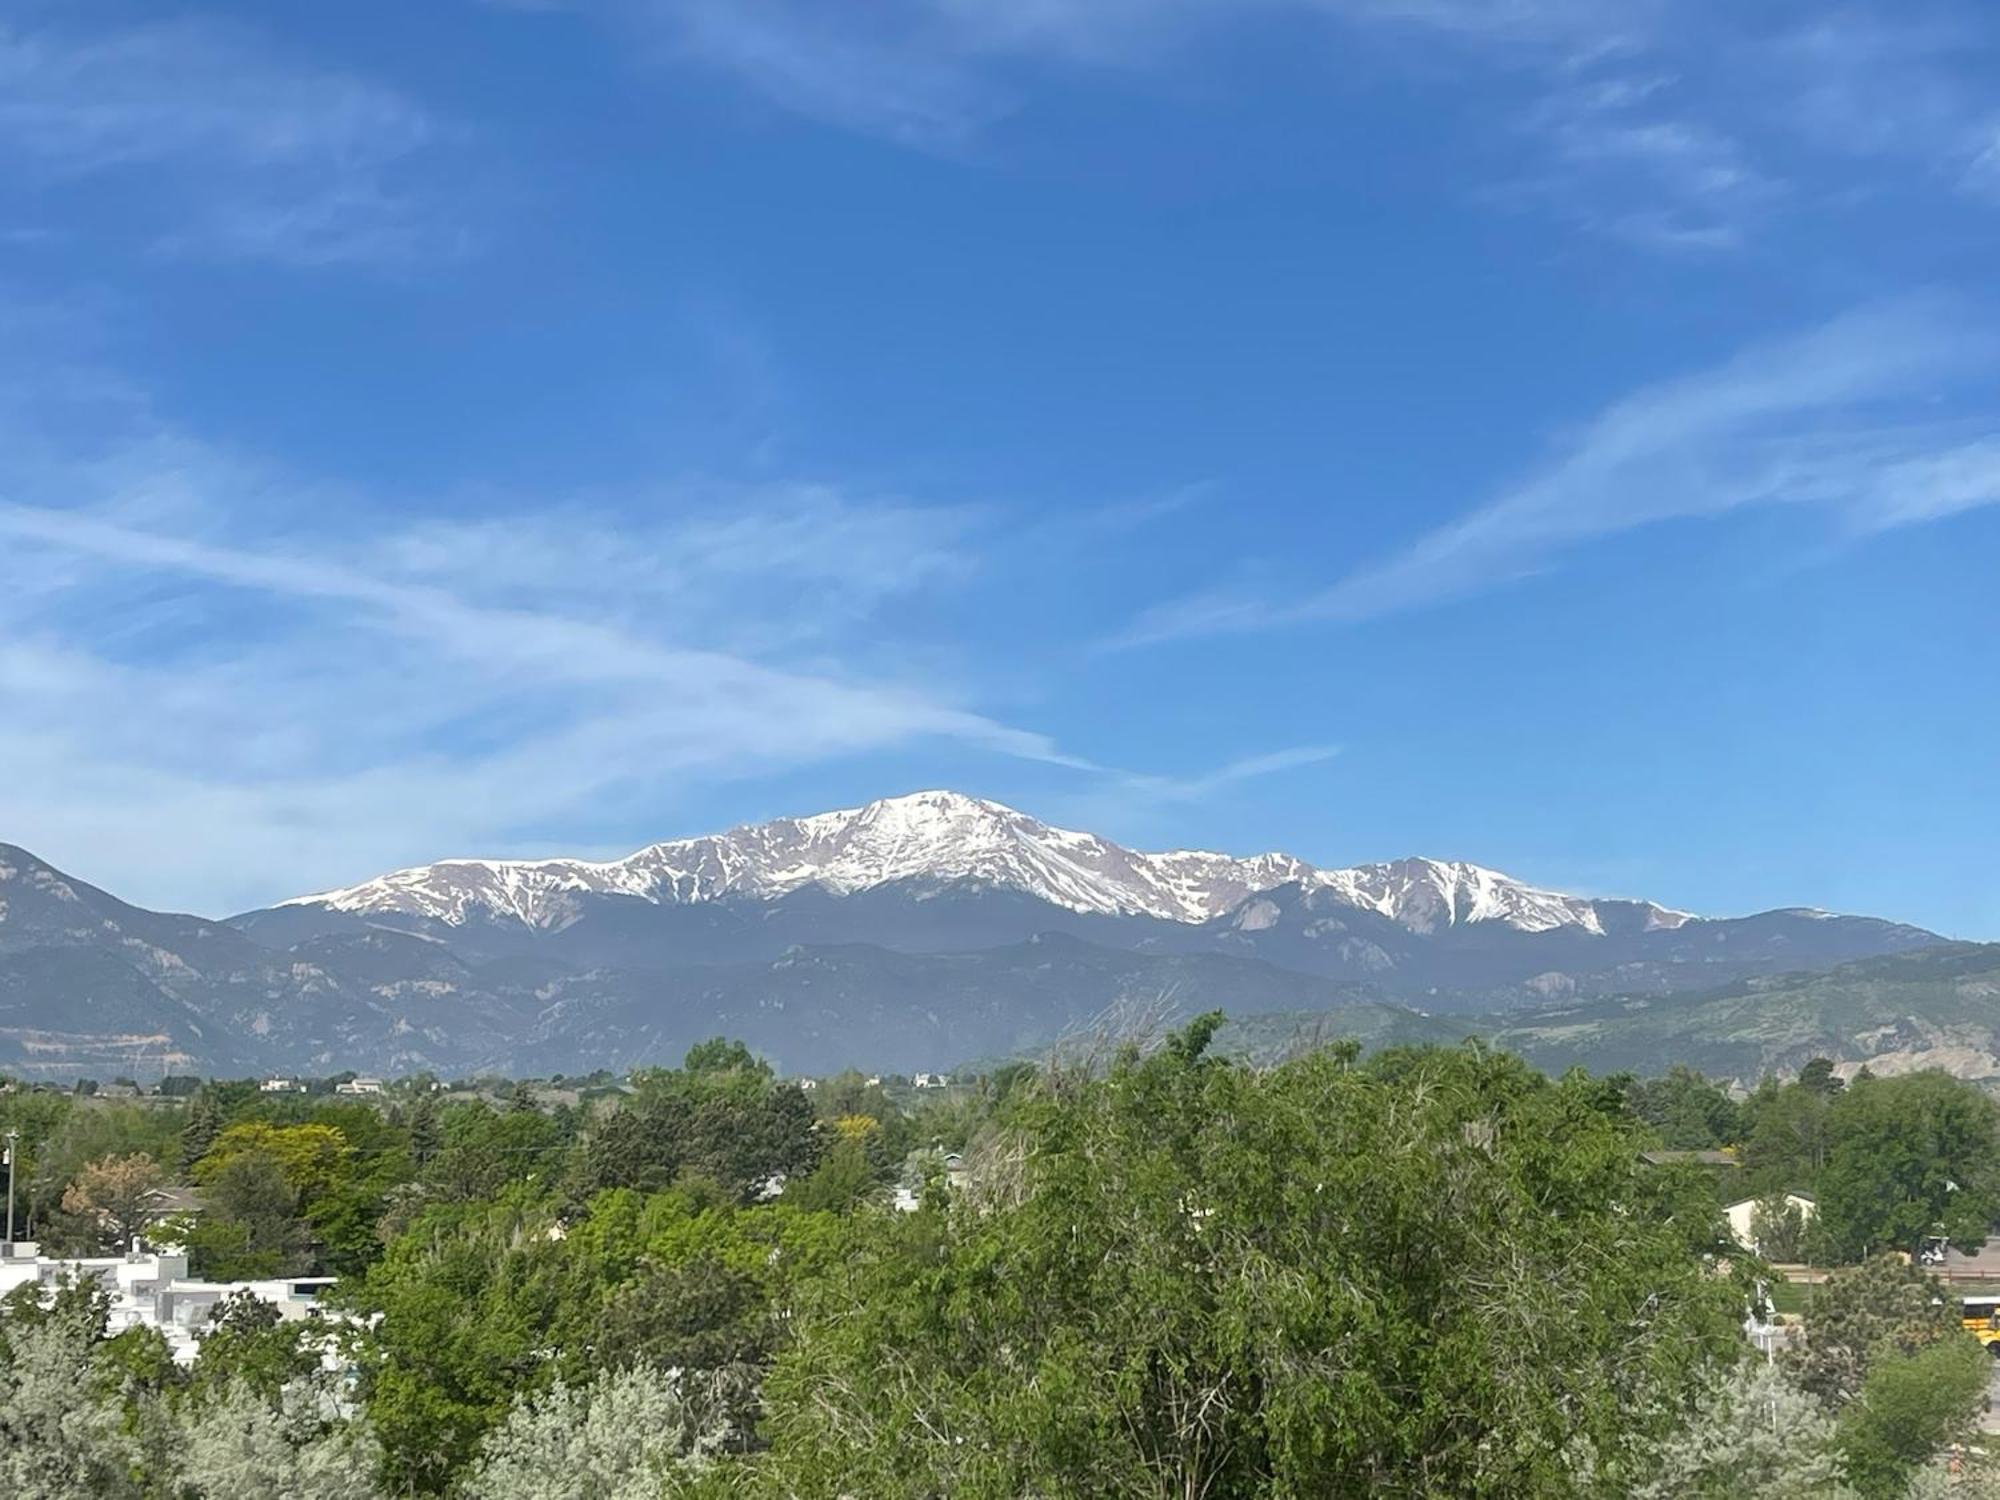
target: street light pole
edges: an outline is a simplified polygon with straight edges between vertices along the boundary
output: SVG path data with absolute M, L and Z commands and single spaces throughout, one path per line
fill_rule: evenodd
M 11 1128 L 5 1132 L 6 1148 L 4 1155 L 8 1173 L 6 1215 L 6 1244 L 11 1255 L 14 1242 L 14 1210 L 16 1167 L 19 1130 Z

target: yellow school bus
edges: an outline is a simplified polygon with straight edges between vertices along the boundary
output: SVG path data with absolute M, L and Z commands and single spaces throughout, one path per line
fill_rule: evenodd
M 1964 1298 L 1961 1305 L 1962 1325 L 1990 1351 L 2000 1357 L 2000 1296 L 1980 1296 Z

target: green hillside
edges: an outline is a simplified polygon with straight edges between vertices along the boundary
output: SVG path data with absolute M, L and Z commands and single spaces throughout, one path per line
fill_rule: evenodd
M 1479 1035 L 1554 1074 L 1576 1065 L 1597 1073 L 1625 1071 L 1652 1076 L 1677 1063 L 1717 1078 L 1753 1082 L 1768 1070 L 1788 1074 L 1816 1055 L 1869 1066 L 1880 1075 L 1933 1066 L 1965 1078 L 2000 1082 L 2000 944 L 1952 944 L 1919 952 L 1858 961 L 1824 973 L 1759 978 L 1700 993 L 1593 1000 L 1475 1016 L 1432 1018 L 1388 1007 L 1369 1015 L 1301 1013 L 1254 1015 L 1232 1019 L 1219 1041 L 1228 1051 L 1259 1061 L 1282 1056 L 1314 1037 L 1354 1034 L 1370 1047 Z M 1352 1032 L 1340 1030 L 1348 1019 L 1366 1023 Z
M 1453 1045 L 1480 1031 L 1475 1023 L 1464 1017 L 1435 1018 L 1392 1004 L 1354 1002 L 1323 1011 L 1256 1014 L 1230 1017 L 1216 1037 L 1214 1048 L 1218 1053 L 1262 1066 L 1279 1062 L 1322 1043 L 1346 1039 L 1360 1042 L 1365 1053 L 1409 1044 Z
M 1482 1029 L 1498 1044 L 1553 1072 L 1579 1063 L 1595 1072 L 1626 1070 L 1650 1074 L 1678 1062 L 1715 1077 L 1752 1081 L 1766 1071 L 1791 1072 L 1816 1055 L 1842 1062 L 1867 1062 L 1879 1074 L 1933 1066 L 1970 1079 L 2000 1078 L 2000 945 L 1958 944 L 1915 953 L 1861 961 L 1821 974 L 1758 979 L 1691 996 L 1638 998 L 1546 1007 L 1527 1014 L 1490 1018 Z

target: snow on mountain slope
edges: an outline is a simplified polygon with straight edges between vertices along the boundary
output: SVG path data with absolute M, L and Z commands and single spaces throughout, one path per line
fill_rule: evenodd
M 1414 860 L 1327 871 L 1278 852 L 1245 858 L 1200 851 L 1136 852 L 1089 834 L 1052 827 L 1001 804 L 946 791 L 926 791 L 849 809 L 743 827 L 722 834 L 658 843 L 621 860 L 447 861 L 392 873 L 356 886 L 281 903 L 357 914 L 398 913 L 459 925 L 475 917 L 516 921 L 553 931 L 576 919 L 586 895 L 621 895 L 659 904 L 685 904 L 733 896 L 771 898 L 813 884 L 842 895 L 895 882 L 975 882 L 1019 890 L 1070 910 L 1198 923 L 1228 912 L 1252 894 L 1290 883 L 1325 889 L 1345 903 L 1380 913 L 1422 935 L 1466 923 L 1497 922 L 1529 933 L 1567 927 L 1603 932 L 1597 903 L 1528 886 L 1472 864 Z M 1685 914 L 1645 904 L 1647 926 L 1673 927 L 1691 919 Z
M 1421 934 L 1469 923 L 1498 921 L 1522 931 L 1537 932 L 1572 926 L 1600 936 L 1604 929 L 1597 901 L 1534 888 L 1480 866 L 1423 859 L 1407 859 L 1347 869 L 1318 872 L 1314 883 L 1332 891 L 1354 906 L 1372 909 Z M 1675 928 L 1694 918 L 1687 914 L 1640 902 L 1645 909 L 1647 928 Z

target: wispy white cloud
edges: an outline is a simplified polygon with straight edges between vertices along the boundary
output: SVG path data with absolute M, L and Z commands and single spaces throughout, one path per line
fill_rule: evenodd
M 854 27 L 853 18 L 824 7 L 731 3 L 727 0 L 681 0 L 647 10 L 643 24 L 659 33 L 667 50 L 729 73 L 788 110 L 833 125 L 933 151 L 961 147 L 975 131 L 1005 111 L 1005 93 L 981 77 L 947 36 L 904 36 Z
M 1303 745 L 1242 757 L 1209 771 L 1186 776 L 1127 775 L 1118 779 L 1118 787 L 1129 797 L 1158 802 L 1198 802 L 1241 783 L 1325 763 L 1342 753 L 1338 745 Z
M 1933 520 L 2000 500 L 1999 441 L 1988 423 L 1970 427 L 1942 419 L 1931 402 L 1993 367 L 2000 346 L 1973 322 L 1942 302 L 1920 300 L 1857 310 L 1789 340 L 1750 350 L 1713 369 L 1639 391 L 1611 406 L 1566 443 L 1542 470 L 1382 562 L 1358 569 L 1330 586 L 1286 599 L 1213 594 L 1175 601 L 1147 612 L 1118 642 L 1128 645 L 1316 620 L 1352 622 L 1435 605 L 1551 568 L 1569 551 L 1598 539 L 1670 521 L 1714 518 L 1752 506 L 1794 506 L 1829 513 L 1853 532 Z
M 63 187 L 102 179 L 116 186 L 121 202 L 149 204 L 154 220 L 141 231 L 160 250 L 310 263 L 398 261 L 459 248 L 463 237 L 397 184 L 399 175 L 450 135 L 426 110 L 379 84 L 288 58 L 246 31 L 205 22 L 175 21 L 105 31 L 0 26 L 0 156 L 22 180 Z
M 1849 510 L 1849 523 L 1856 531 L 1876 531 L 1948 518 L 1966 511 L 2000 503 L 2000 436 L 1972 440 L 1936 452 L 1907 457 L 1890 457 Z
M 3 319 L 44 354 L 0 371 L 0 836 L 53 856 L 89 851 L 85 874 L 134 896 L 222 910 L 448 852 L 536 852 L 653 831 L 662 817 L 700 818 L 699 800 L 721 783 L 853 755 L 924 746 L 1089 770 L 1048 736 L 980 711 L 970 683 L 938 677 L 890 616 L 965 580 L 983 512 L 797 483 L 686 485 L 544 506 L 462 496 L 416 520 L 397 501 L 303 480 L 197 438 L 158 418 L 142 391 L 57 355 L 48 320 L 27 308 Z
M 615 507 L 571 502 L 492 511 L 468 518 L 419 520 L 373 545 L 368 565 L 396 582 L 443 588 L 463 598 L 498 607 L 553 607 L 617 620 L 636 630 L 694 632 L 741 651 L 799 646 L 835 636 L 898 599 L 968 578 L 975 569 L 971 551 L 989 517 L 981 507 L 914 503 L 897 497 L 857 495 L 831 484 L 774 480 L 751 485 L 682 483 L 620 496 Z M 611 510 L 657 516 L 606 527 L 602 516 Z
M 1880 8 L 1852 5 L 1811 9 L 1798 25 L 1782 32 L 1753 59 L 1769 86 L 1768 99 L 1796 135 L 1823 149 L 1853 158 L 1877 157 L 1923 164 L 1948 181 L 1978 153 L 1996 103 L 1989 83 L 1992 34 L 1975 23 L 1983 8 Z
M 1490 137 L 1477 148 L 1491 170 L 1470 190 L 1494 203 L 1535 204 L 1584 232 L 1679 256 L 1737 251 L 1781 212 L 1850 190 L 1863 158 L 1983 192 L 1990 174 L 1978 164 L 1993 138 L 1993 99 L 1965 81 L 1963 25 L 1901 10 L 1886 19 L 1866 6 L 1759 13 L 1635 0 L 1195 0 L 892 0 L 864 6 L 830 6 L 794 0 L 576 0 L 572 6 L 643 38 L 645 53 L 719 71 L 783 110 L 844 129 L 943 154 L 979 151 L 990 126 L 1030 105 L 1037 68 L 1133 73 L 1199 58 L 1202 38 L 1265 21 L 1322 26 L 1403 48 L 1413 69 L 1483 74 L 1500 81 L 1496 102 L 1526 91 L 1535 103 L 1478 121 L 1519 144 L 1496 159 Z
M 1323 767 L 1342 755 L 1341 745 L 1311 744 L 1243 756 L 1215 768 L 1174 775 L 1116 772 L 1080 779 L 1037 804 L 1070 827 L 1121 830 L 1125 838 L 1151 847 L 1178 838 L 1180 819 L 1189 806 L 1225 801 L 1252 783 Z M 1286 785 L 1294 794 L 1313 778 L 1300 777 Z
M 1626 71 L 1595 72 L 1585 79 L 1552 87 L 1528 114 L 1524 132 L 1541 146 L 1525 176 L 1488 191 L 1493 200 L 1529 201 L 1548 207 L 1583 229 L 1649 249 L 1678 254 L 1706 254 L 1739 249 L 1753 226 L 1785 195 L 1785 185 L 1754 165 L 1745 144 L 1712 123 L 1689 116 L 1678 98 L 1681 82 L 1670 75 Z
M 0 303 L 0 324 L 35 346 L 35 356 L 0 369 L 0 833 L 137 899 L 223 911 L 453 853 L 606 852 L 708 820 L 700 806 L 719 786 L 854 756 L 915 752 L 975 767 L 985 758 L 1063 769 L 1125 808 L 1181 806 L 1332 755 L 1322 745 L 1245 758 L 1211 771 L 1164 777 L 1095 764 L 1034 729 L 981 708 L 976 678 L 940 663 L 927 623 L 935 606 L 1019 562 L 1045 576 L 1048 553 L 1085 536 L 1101 541 L 1175 514 L 1200 491 L 1091 507 L 1028 526 L 1001 504 L 935 504 L 820 482 L 687 483 L 551 502 L 484 492 L 420 506 L 299 478 L 192 435 L 160 417 L 143 391 L 61 353 L 65 333 L 52 313 Z
M 351 850 L 360 869 L 465 846 L 533 838 L 533 828 L 642 794 L 939 738 L 986 752 L 1083 767 L 1042 735 L 1001 723 L 916 684 L 856 680 L 683 642 L 684 610 L 649 616 L 647 598 L 672 573 L 709 598 L 809 572 L 780 550 L 798 523 L 781 505 L 764 517 L 777 544 L 770 575 L 697 534 L 652 577 L 613 568 L 600 572 L 595 608 L 579 596 L 594 561 L 636 538 L 574 519 L 569 545 L 540 530 L 472 533 L 466 559 L 440 570 L 425 560 L 450 539 L 439 527 L 387 540 L 402 569 L 376 567 L 334 545 L 250 546 L 133 526 L 104 511 L 0 504 L 0 551 L 37 586 L 12 590 L 0 615 L 0 695 L 8 700 L 0 752 L 12 771 L 0 793 L 0 821 L 16 838 L 120 806 L 187 849 L 189 888 L 247 896 L 298 875 L 243 859 L 242 841 L 260 850 L 278 828 L 316 853 Z M 760 519 L 742 511 L 725 524 L 735 546 Z M 553 598 L 534 590 L 529 558 L 540 556 Z M 891 522 L 857 510 L 857 539 Z M 819 534 L 838 548 L 837 522 L 822 515 Z M 859 583 L 860 591 L 895 592 L 893 579 Z M 497 563 L 496 578 L 469 585 L 482 563 Z M 229 821 L 196 822 L 227 805 Z
M 1595 52 L 1622 46 L 1627 27 L 1653 11 L 1652 0 L 1635 0 L 1615 22 L 1603 7 L 1560 0 L 1118 0 L 891 0 L 877 5 L 838 7 L 793 0 L 577 0 L 566 8 L 600 16 L 650 41 L 654 55 L 698 63 L 728 75 L 779 107 L 807 118 L 929 151 L 963 151 L 984 129 L 1018 109 L 1024 90 L 1013 70 L 1037 63 L 1125 71 L 1158 63 L 1214 29 L 1254 18 L 1289 17 L 1396 27 L 1418 35 L 1445 35 L 1489 45 Z

